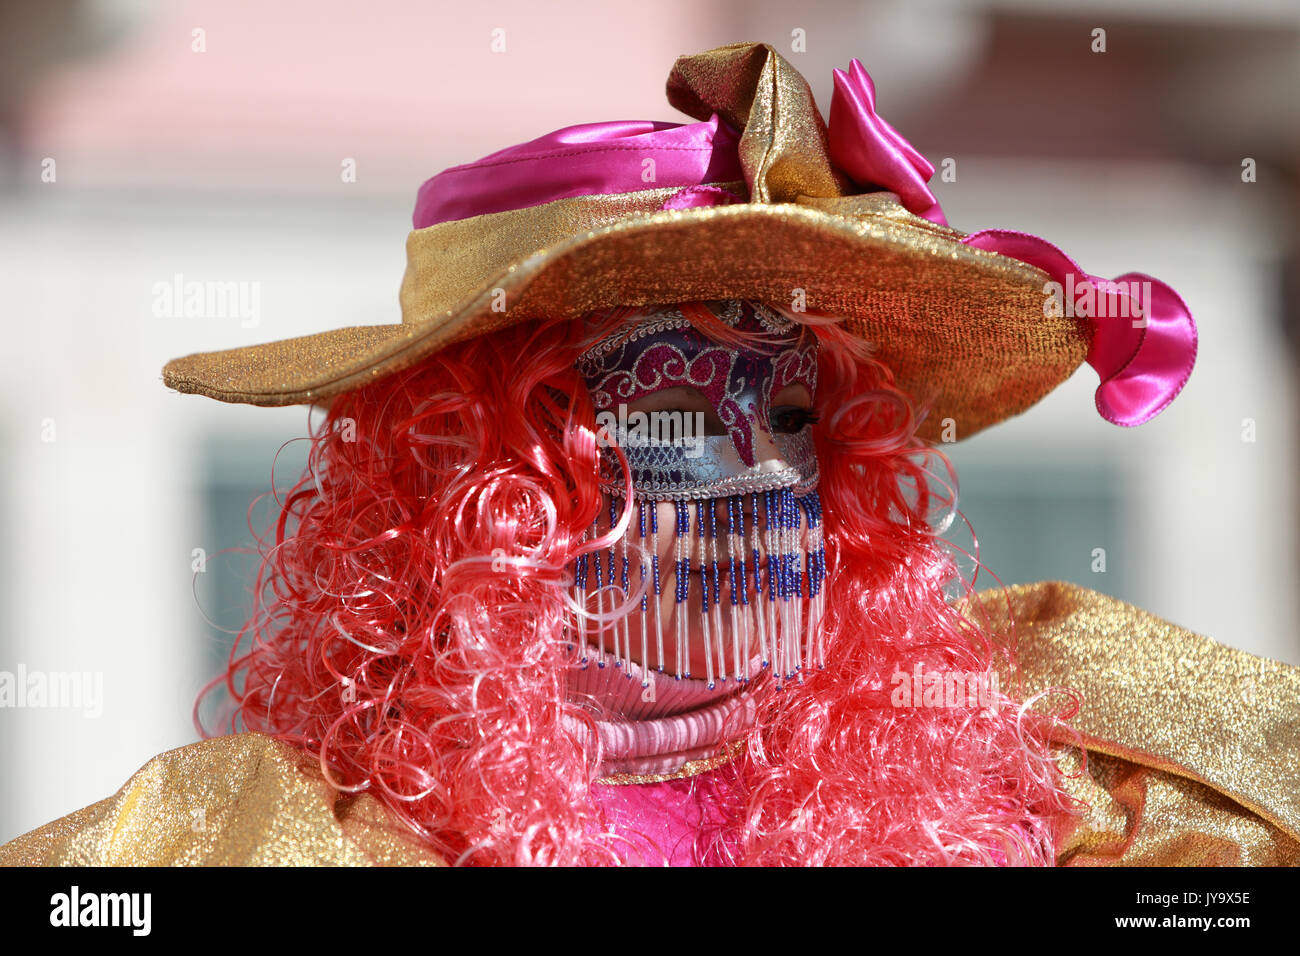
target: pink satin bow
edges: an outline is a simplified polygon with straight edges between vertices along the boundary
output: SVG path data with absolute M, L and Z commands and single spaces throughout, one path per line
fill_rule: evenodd
M 1187 305 L 1172 287 L 1146 274 L 1133 272 L 1108 280 L 1089 274 L 1056 246 L 1031 234 L 1008 230 L 989 229 L 967 235 L 962 241 L 967 245 L 1009 256 L 1044 270 L 1058 287 L 1044 290 L 1045 307 L 1052 299 L 1070 314 L 1088 323 L 1090 344 L 1087 360 L 1102 379 L 1095 393 L 1096 410 L 1108 421 L 1121 426 L 1143 425 L 1170 404 L 1189 380 L 1199 346 L 1196 326 Z
M 1172 402 L 1189 379 L 1197 352 L 1197 330 L 1187 305 L 1169 285 L 1136 271 L 1108 280 L 1091 275 L 1051 243 L 1023 232 L 989 229 L 964 237 L 963 243 L 1014 258 L 1040 268 L 1058 285 L 1052 297 L 1044 290 L 1045 307 L 1054 298 L 1067 313 L 1087 323 L 1090 345 L 1087 359 L 1101 379 L 1094 397 L 1099 414 L 1111 423 L 1131 427 L 1150 420 Z M 828 125 L 830 156 L 836 167 L 862 188 L 877 187 L 896 193 L 907 210 L 942 225 L 949 224 L 928 185 L 935 168 L 875 111 L 875 84 L 857 59 L 853 59 L 847 72 L 834 70 L 834 90 Z
M 946 227 L 947 221 L 936 199 L 927 184 L 936 169 L 888 123 L 875 113 L 875 85 L 857 58 L 851 61 L 848 74 L 839 69 L 833 70 L 834 88 L 828 125 L 830 157 L 834 165 L 861 187 L 875 186 L 897 193 L 905 209 Z

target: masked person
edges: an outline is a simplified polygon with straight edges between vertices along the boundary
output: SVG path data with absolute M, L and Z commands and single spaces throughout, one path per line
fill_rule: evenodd
M 1111 422 L 1136 426 L 1164 410 L 1190 377 L 1197 341 L 1189 310 L 1169 286 L 1139 273 L 1102 281 L 1035 236 L 995 230 L 966 235 L 949 228 L 926 183 L 934 169 L 874 112 L 874 89 L 858 63 L 837 77 L 828 126 L 801 76 L 770 46 L 742 43 L 678 60 L 668 81 L 669 100 L 697 123 L 611 122 L 568 128 L 435 176 L 419 190 L 401 298 L 404 321 L 176 360 L 164 372 L 169 386 L 230 402 L 325 406 L 304 477 L 286 497 L 257 580 L 260 601 L 216 690 L 234 705 L 223 735 L 156 758 L 113 799 L 10 843 L 0 858 L 13 862 L 381 862 L 479 864 L 971 864 L 1296 862 L 1300 805 L 1270 767 L 1295 764 L 1297 670 L 1218 646 L 1115 600 L 1070 585 L 1044 584 L 971 595 L 934 525 L 955 503 L 937 479 L 937 440 L 964 438 L 1027 409 L 1087 360 L 1100 374 L 1097 408 Z M 1169 661 L 1189 656 L 1203 663 L 1191 681 L 1171 689 Z M 1251 701 L 1232 691 L 1243 673 L 1256 682 Z

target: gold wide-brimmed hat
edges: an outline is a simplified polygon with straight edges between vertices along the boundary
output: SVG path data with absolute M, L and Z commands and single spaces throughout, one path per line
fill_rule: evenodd
M 1097 408 L 1111 421 L 1136 425 L 1162 410 L 1187 381 L 1195 356 L 1195 327 L 1183 301 L 1166 285 L 1136 272 L 1104 285 L 1046 242 L 1024 234 L 991 230 L 968 235 L 948 227 L 926 184 L 934 169 L 875 113 L 872 82 L 855 60 L 848 73 L 837 71 L 829 124 L 822 119 L 806 80 L 768 44 L 741 43 L 678 59 L 667 81 L 668 101 L 698 123 L 615 122 L 568 128 L 435 176 L 420 190 L 400 296 L 401 324 L 342 328 L 262 345 L 192 355 L 169 362 L 162 373 L 167 386 L 229 402 L 271 406 L 321 402 L 411 366 L 453 343 L 542 317 L 574 318 L 605 307 L 748 298 L 790 310 L 841 316 L 845 327 L 866 340 L 903 389 L 929 408 L 922 437 L 963 438 L 1030 407 L 1089 360 L 1102 376 Z

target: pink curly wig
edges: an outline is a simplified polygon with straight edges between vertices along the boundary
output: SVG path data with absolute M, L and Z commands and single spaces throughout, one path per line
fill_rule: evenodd
M 600 765 L 589 714 L 565 697 L 574 611 L 569 599 L 575 556 L 603 543 L 583 540 L 601 507 L 594 408 L 573 363 L 582 349 L 626 317 L 627 309 L 576 321 L 539 321 L 462 342 L 408 370 L 337 398 L 313 434 L 308 469 L 281 503 L 279 516 L 261 544 L 260 605 L 235 644 L 223 683 L 235 705 L 230 727 L 268 733 L 314 753 L 334 787 L 375 794 L 450 862 L 481 864 L 613 864 L 623 859 L 592 786 Z M 709 803 L 720 823 L 695 839 L 696 861 L 767 865 L 1053 863 L 1057 836 L 1073 811 L 1045 742 L 1054 719 L 997 692 L 993 707 L 896 707 L 890 699 L 899 671 L 985 672 L 1010 660 L 1010 647 L 949 598 L 969 588 L 927 518 L 945 503 L 925 465 L 941 458 L 916 439 L 917 413 L 884 369 L 830 319 L 795 315 L 820 341 L 817 444 L 828 563 L 825 668 L 765 699 L 739 757 L 710 774 L 673 783 Z M 702 331 L 719 340 L 734 334 L 698 303 L 683 308 Z

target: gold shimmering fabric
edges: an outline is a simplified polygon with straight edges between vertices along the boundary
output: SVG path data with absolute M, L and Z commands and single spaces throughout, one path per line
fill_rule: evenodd
M 744 739 L 739 739 L 728 744 L 721 753 L 715 756 L 697 759 L 688 761 L 675 771 L 667 773 L 643 774 L 621 773 L 597 779 L 597 783 L 605 785 L 632 785 L 663 782 L 671 780 L 682 779 L 708 772 L 724 765 L 737 757 L 744 750 Z
M 980 595 L 994 628 L 1006 633 L 1009 616 L 1015 619 L 1022 694 L 1066 686 L 1082 694 L 1082 710 L 1070 721 L 1087 752 L 1087 772 L 1081 771 L 1081 754 L 1070 746 L 1064 765 L 1081 774 L 1069 782 L 1074 794 L 1089 803 L 1088 813 L 1060 848 L 1060 862 L 1075 865 L 1300 865 L 1300 668 L 1257 657 L 1216 643 L 1113 598 L 1069 584 L 1048 582 L 1010 588 L 1010 609 L 1000 591 Z
M 432 226 L 409 233 L 400 325 L 344 328 L 289 340 L 175 359 L 164 368 L 164 383 L 173 388 L 230 402 L 272 406 L 322 401 L 408 367 L 455 342 L 542 317 L 572 318 L 594 309 L 712 299 L 752 299 L 783 307 L 844 317 L 847 327 L 867 341 L 916 401 L 933 403 L 920 435 L 936 441 L 952 418 L 951 437 L 962 439 L 1030 407 L 1079 368 L 1089 348 L 1087 328 L 1070 317 L 1044 317 L 1045 273 L 1018 260 L 962 245 L 963 234 L 906 212 L 892 193 L 845 194 L 851 187 L 830 167 L 825 126 L 805 79 L 769 45 L 745 42 L 678 59 L 667 84 L 670 103 L 698 119 L 717 112 L 739 130 L 744 183 L 721 184 L 748 201 L 734 205 L 664 211 L 660 208 L 675 189 L 652 189 L 613 195 L 584 196 Z
M 754 203 L 788 203 L 800 201 L 800 196 L 833 197 L 843 193 L 846 182 L 834 172 L 829 156 L 827 128 L 804 77 L 771 46 L 755 43 L 738 43 L 678 59 L 666 83 L 669 105 L 698 120 L 708 120 L 715 111 L 734 128 L 743 131 L 738 151 Z
M 1060 752 L 1070 790 L 1087 808 L 1057 849 L 1062 865 L 1300 865 L 1300 668 L 1269 661 L 1215 643 L 1115 599 L 1071 585 L 1050 582 L 1011 588 L 1009 594 L 986 592 L 979 597 L 991 623 L 1004 630 L 1014 616 L 1020 667 L 1018 687 L 1026 693 L 1067 686 L 1083 694 L 1082 711 L 1070 722 L 1077 735 L 1061 735 Z M 375 799 L 334 795 L 315 763 L 288 745 L 251 733 L 202 742 L 161 755 L 144 767 L 115 796 L 0 846 L 0 865 L 229 864 L 440 864 Z
M 443 865 L 442 859 L 425 847 L 372 796 L 339 794 L 324 780 L 316 763 L 292 746 L 262 735 L 246 733 L 204 741 L 162 754 L 147 763 L 114 796 L 36 830 L 0 847 L 0 865 L 274 865 Z

